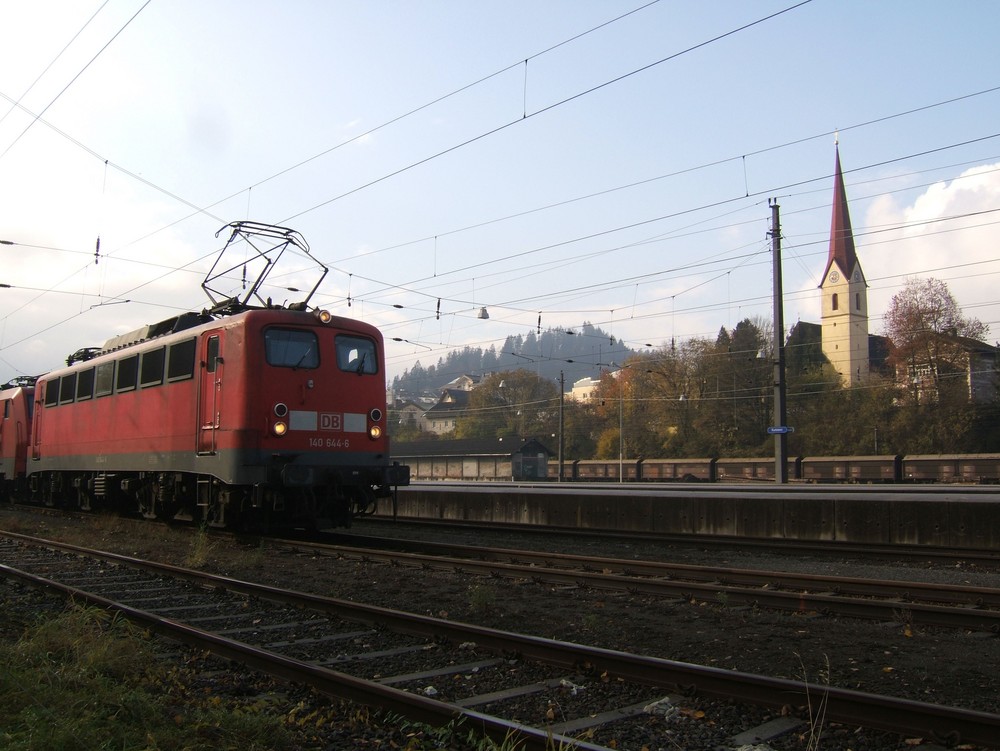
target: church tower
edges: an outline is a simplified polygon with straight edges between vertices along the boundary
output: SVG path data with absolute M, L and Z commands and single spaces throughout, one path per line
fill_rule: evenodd
M 820 287 L 822 294 L 822 348 L 825 356 L 841 376 L 844 386 L 856 385 L 867 379 L 869 372 L 869 353 L 867 284 L 856 254 L 839 154 L 837 145 L 831 230 L 828 259 Z

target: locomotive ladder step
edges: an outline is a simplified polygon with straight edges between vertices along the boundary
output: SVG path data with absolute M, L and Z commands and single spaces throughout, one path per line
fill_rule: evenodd
M 209 500 L 211 496 L 211 480 L 200 476 L 196 479 L 196 491 L 197 507 L 206 508 L 209 506 Z M 209 455 L 215 452 L 197 452 L 201 455 Z M 202 488 L 205 488 L 205 493 L 201 492 Z

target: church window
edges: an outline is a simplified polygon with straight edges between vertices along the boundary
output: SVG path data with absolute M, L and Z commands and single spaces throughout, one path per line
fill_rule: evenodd
M 856 293 L 855 296 L 855 304 L 856 310 L 860 311 L 861 309 L 861 302 L 860 293 Z
M 839 303 L 838 294 L 834 293 L 832 296 L 832 310 L 839 310 Z

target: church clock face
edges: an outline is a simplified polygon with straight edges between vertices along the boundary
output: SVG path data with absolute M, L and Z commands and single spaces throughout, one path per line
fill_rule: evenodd
M 860 281 L 861 276 L 859 270 L 855 270 L 853 277 L 853 281 L 856 282 Z
M 830 274 L 829 279 L 831 283 L 836 283 L 840 281 L 840 276 L 838 271 L 835 270 Z

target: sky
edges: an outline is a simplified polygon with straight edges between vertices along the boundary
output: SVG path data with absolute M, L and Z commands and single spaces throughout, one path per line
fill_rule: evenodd
M 388 378 L 464 347 L 501 348 L 506 336 L 593 324 L 630 347 L 654 349 L 731 328 L 744 318 L 771 319 L 771 201 L 780 205 L 784 323 L 819 322 L 819 282 L 828 253 L 835 149 L 839 147 L 859 258 L 869 284 L 870 333 L 882 333 L 881 315 L 908 278 L 943 280 L 966 313 L 990 326 L 989 343 L 1000 337 L 1000 3 L 971 0 L 945 4 L 928 0 L 715 0 L 709 3 L 636 0 L 368 1 L 314 0 L 0 0 L 0 381 L 54 369 L 74 350 L 211 303 L 201 285 L 229 236 L 226 224 L 246 220 L 289 227 L 306 239 L 311 253 L 288 252 L 267 278 L 275 301 L 297 302 L 328 268 L 309 304 L 377 325 L 386 337 Z M 595 376 L 611 346 L 603 339 L 593 343 Z M 244 290 L 238 274 L 220 281 L 236 296 Z M 226 250 L 246 258 L 245 245 Z

